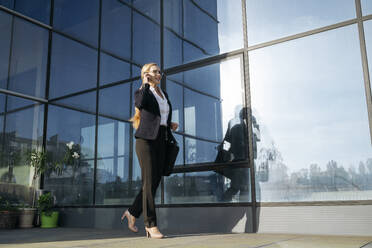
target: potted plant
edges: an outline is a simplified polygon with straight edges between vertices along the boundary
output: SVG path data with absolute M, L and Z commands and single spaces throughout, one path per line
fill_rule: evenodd
M 18 209 L 7 200 L 3 199 L 0 195 L 0 229 L 8 229 L 15 228 L 17 222 L 18 216 Z
M 20 227 L 32 227 L 33 225 L 34 216 L 37 212 L 35 206 L 37 186 L 36 183 L 37 181 L 43 173 L 49 173 L 56 172 L 61 175 L 61 163 L 54 161 L 56 162 L 47 161 L 48 159 L 47 152 L 43 150 L 32 150 L 27 156 L 28 165 L 34 169 L 34 174 L 32 180 L 33 191 L 32 198 L 32 205 L 29 207 L 25 207 L 21 208 L 20 217 L 20 223 Z
M 54 202 L 54 198 L 49 191 L 48 193 L 41 195 L 38 200 L 38 208 L 40 212 L 41 218 L 41 228 L 52 228 L 57 227 L 58 221 L 59 212 L 57 211 L 53 211 Z

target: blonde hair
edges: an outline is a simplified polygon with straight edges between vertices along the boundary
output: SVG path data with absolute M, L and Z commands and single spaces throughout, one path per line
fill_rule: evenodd
M 140 122 L 140 118 L 141 114 L 139 109 L 136 106 L 135 108 L 135 113 L 129 121 L 131 121 L 134 128 L 137 129 L 138 129 Z M 153 66 L 159 66 L 155 63 L 148 63 L 144 65 L 143 66 L 141 70 L 141 75 L 142 83 L 141 88 L 144 84 L 144 77 L 145 73 L 149 72 L 150 68 Z

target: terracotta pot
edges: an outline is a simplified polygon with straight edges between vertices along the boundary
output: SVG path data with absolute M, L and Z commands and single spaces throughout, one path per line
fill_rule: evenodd
M 19 228 L 32 228 L 33 226 L 34 219 L 36 211 L 36 208 L 24 208 L 20 210 L 19 215 Z

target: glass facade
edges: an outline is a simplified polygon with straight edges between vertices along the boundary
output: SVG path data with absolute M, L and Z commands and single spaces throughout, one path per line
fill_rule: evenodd
M 254 202 L 372 201 L 372 159 L 370 117 L 372 102 L 366 95 L 371 80 L 363 72 L 367 63 L 371 74 L 372 49 L 371 0 L 359 0 L 363 17 L 358 20 L 355 0 L 298 1 L 290 0 L 97 0 L 69 1 L 65 0 L 11 1 L 0 1 L 0 180 L 0 196 L 10 197 L 11 192 L 17 192 L 15 201 L 30 203 L 32 189 L 39 186 L 32 183 L 33 172 L 27 164 L 28 152 L 34 149 L 45 149 L 48 154 L 48 162 L 60 164 L 60 173 L 46 173 L 40 186 L 54 193 L 59 206 L 122 206 L 131 204 L 141 187 L 141 172 L 135 150 L 134 130 L 129 120 L 134 113 L 133 94 L 141 85 L 139 76 L 142 64 L 155 61 L 165 73 L 161 87 L 168 92 L 173 108 L 173 122 L 179 123 L 179 128 L 173 133 L 180 146 L 174 173 L 163 179 L 156 196 L 156 204 L 195 206 L 195 204 L 250 205 Z M 363 21 L 364 33 L 359 30 L 358 21 Z M 366 49 L 361 49 L 360 39 L 365 39 Z M 69 157 L 72 150 L 79 156 L 74 159 Z M 363 61 L 363 51 L 367 51 L 368 61 Z

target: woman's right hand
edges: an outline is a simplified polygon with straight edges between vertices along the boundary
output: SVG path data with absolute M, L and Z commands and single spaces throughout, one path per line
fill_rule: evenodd
M 145 74 L 143 80 L 143 82 L 140 88 L 146 88 L 144 87 L 149 86 L 149 80 L 150 82 L 149 77 L 149 75 L 147 74 Z

